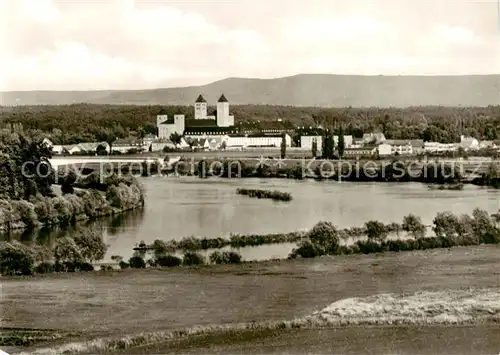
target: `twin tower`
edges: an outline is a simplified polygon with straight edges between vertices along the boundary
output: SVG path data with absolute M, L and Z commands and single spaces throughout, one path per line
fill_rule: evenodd
M 207 112 L 208 106 L 207 102 L 201 94 L 200 94 L 195 102 L 194 109 L 194 120 L 205 119 L 209 119 L 216 120 L 217 127 L 229 127 L 234 125 L 234 116 L 230 115 L 229 110 L 229 103 L 224 94 L 221 95 L 217 103 L 216 110 L 216 116 L 212 115 L 208 117 Z

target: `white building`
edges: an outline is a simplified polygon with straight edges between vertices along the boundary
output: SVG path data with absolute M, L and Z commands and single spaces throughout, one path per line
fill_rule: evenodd
M 424 145 L 424 150 L 427 152 L 436 153 L 447 152 L 457 151 L 460 145 L 456 143 L 449 143 L 429 142 L 425 142 Z
M 194 120 L 191 121 L 194 127 L 198 128 L 196 121 L 208 121 L 209 126 L 205 126 L 209 132 L 210 128 L 229 127 L 234 126 L 234 116 L 230 115 L 229 102 L 223 93 L 217 103 L 216 116 L 212 115 L 207 115 L 208 104 L 202 95 L 199 95 L 194 104 Z M 161 139 L 169 138 L 174 132 L 183 136 L 185 131 L 191 131 L 186 121 L 186 117 L 183 115 L 174 115 L 173 119 L 169 119 L 167 115 L 157 115 L 158 138 Z
M 460 147 L 464 149 L 465 150 L 475 150 L 479 149 L 479 144 L 478 140 L 472 137 L 466 137 L 462 135 L 461 134 L 460 141 Z
M 308 150 L 312 149 L 312 145 L 315 140 L 317 144 L 318 153 L 319 152 L 321 152 L 322 146 L 322 136 L 317 135 L 315 136 L 301 136 L 301 138 L 300 145 L 302 149 L 308 149 Z M 345 134 L 344 139 L 345 148 L 349 148 L 352 147 L 353 143 L 353 139 L 352 135 L 346 135 Z M 335 147 L 337 147 L 338 146 L 339 136 L 334 135 L 333 138 Z
M 72 145 L 65 145 L 61 146 L 63 147 L 62 151 L 65 152 L 67 152 L 69 154 L 73 154 L 82 152 L 82 150 L 77 143 Z
M 167 115 L 157 115 L 158 138 L 162 139 L 164 138 L 168 138 L 174 133 L 181 135 L 183 135 L 185 128 L 185 115 L 174 115 L 173 120 L 169 120 Z
M 217 103 L 217 126 L 220 127 L 227 127 L 234 126 L 234 116 L 230 115 L 229 110 L 229 103 L 224 94 L 222 94 Z
M 194 119 L 205 119 L 207 116 L 207 110 L 208 106 L 207 102 L 201 94 L 200 94 L 195 102 L 194 107 L 195 112 L 194 115 Z
M 318 152 L 320 152 L 322 147 L 322 139 L 323 137 L 319 135 L 315 135 L 317 136 L 301 136 L 300 139 L 300 147 L 305 150 L 311 150 L 312 148 L 313 142 L 316 141 L 316 144 Z
M 50 148 L 54 146 L 53 142 L 49 139 L 48 138 L 44 138 L 42 141 L 42 145 L 43 144 Z
M 380 156 L 388 156 L 392 155 L 392 147 L 390 144 L 386 143 L 381 143 L 383 144 L 378 145 L 377 149 Z
M 424 144 L 423 140 L 385 140 L 379 145 L 378 149 L 379 155 L 412 155 L 424 152 L 423 151 Z
M 235 135 L 233 136 L 228 136 L 226 143 L 227 148 L 228 147 L 280 147 L 282 142 L 282 135 L 268 136 L 239 136 Z M 287 134 L 285 134 L 285 141 L 287 147 L 291 147 L 291 137 Z
M 79 143 L 78 146 L 82 152 L 95 153 L 97 152 L 98 148 L 105 150 L 107 154 L 108 153 L 110 152 L 110 145 L 106 142 L 87 142 L 83 143 Z
M 62 145 L 52 145 L 52 153 L 54 154 L 58 154 L 59 155 L 64 153 L 62 152 L 65 152 L 64 146 Z
M 344 135 L 344 142 L 345 148 L 349 148 L 351 147 L 353 143 L 353 139 L 352 135 Z M 333 138 L 335 147 L 337 147 L 338 146 L 339 136 L 334 135 Z

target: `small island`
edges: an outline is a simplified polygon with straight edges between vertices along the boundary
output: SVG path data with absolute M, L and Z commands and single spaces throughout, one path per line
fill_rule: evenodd
M 282 192 L 275 190 L 250 189 L 240 188 L 236 190 L 238 194 L 256 198 L 261 199 L 271 199 L 277 201 L 291 201 L 292 197 L 290 193 Z

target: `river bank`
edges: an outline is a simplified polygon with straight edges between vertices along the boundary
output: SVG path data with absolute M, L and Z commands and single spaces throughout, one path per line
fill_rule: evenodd
M 167 269 L 133 270 L 76 274 L 51 274 L 32 277 L 2 277 L 2 301 L 4 326 L 81 332 L 80 336 L 71 340 L 77 342 L 98 337 L 120 337 L 154 330 L 158 332 L 230 323 L 283 321 L 310 315 L 334 302 L 355 297 L 363 298 L 378 294 L 394 293 L 400 295 L 424 291 L 446 294 L 455 290 L 497 288 L 500 271 L 500 250 L 498 245 L 483 246 L 396 253 L 390 252 L 379 255 L 348 255 L 310 259 L 288 260 L 236 265 L 223 265 Z M 272 349 L 274 339 L 287 339 L 291 331 L 275 331 L 262 336 L 262 349 Z M 201 352 L 203 347 L 213 349 L 211 339 L 201 344 L 185 342 L 182 352 Z M 308 349 L 305 334 L 280 350 L 294 352 L 293 347 Z M 377 333 L 363 327 L 351 329 L 362 339 L 375 337 Z M 222 348 L 238 350 L 238 344 L 242 344 L 242 349 L 249 350 L 251 345 L 245 345 L 245 337 L 235 336 L 242 340 Z M 60 340 L 54 343 L 43 342 L 25 350 L 62 344 Z M 167 343 L 159 352 L 172 352 Z M 327 337 L 317 344 L 327 344 Z M 491 342 L 485 335 L 480 340 Z M 102 353 L 103 349 L 86 353 Z M 386 338 L 377 338 L 382 345 Z M 54 346 L 51 355 L 59 352 Z
M 453 159 L 420 160 L 403 158 L 394 160 L 350 160 L 292 159 L 277 159 L 273 157 L 249 158 L 241 158 L 237 159 L 206 157 L 191 157 L 181 156 L 169 161 L 145 159 L 113 160 L 100 159 L 90 162 L 79 162 L 76 158 L 74 163 L 67 162 L 57 167 L 62 173 L 70 168 L 88 173 L 94 171 L 104 174 L 114 172 L 120 174 L 133 174 L 137 176 L 169 177 L 176 176 L 197 176 L 205 178 L 213 177 L 226 178 L 272 178 L 329 180 L 359 182 L 419 182 L 429 184 L 451 184 L 464 183 L 482 186 L 500 186 L 499 166 L 497 161 L 493 161 Z
M 12 231 L 35 230 L 49 226 L 74 224 L 80 222 L 123 213 L 143 206 L 145 197 L 142 188 L 135 179 L 118 179 L 106 186 L 102 192 L 85 185 L 79 189 L 70 193 L 52 197 L 39 195 L 28 200 L 0 200 L 0 232 L 8 233 Z

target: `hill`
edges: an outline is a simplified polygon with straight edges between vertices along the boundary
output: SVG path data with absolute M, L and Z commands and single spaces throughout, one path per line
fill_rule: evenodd
M 172 105 L 192 105 L 199 93 L 203 94 L 209 103 L 214 104 L 221 93 L 225 93 L 232 104 L 249 104 L 335 107 L 390 107 L 398 107 L 434 105 L 443 106 L 481 106 L 496 105 L 500 103 L 500 75 L 434 76 L 369 76 L 314 74 L 300 74 L 293 76 L 271 79 L 229 78 L 201 86 L 195 86 L 147 90 L 63 91 L 14 91 L 1 93 L 1 105 L 37 105 L 68 104 L 82 102 L 100 104 Z

